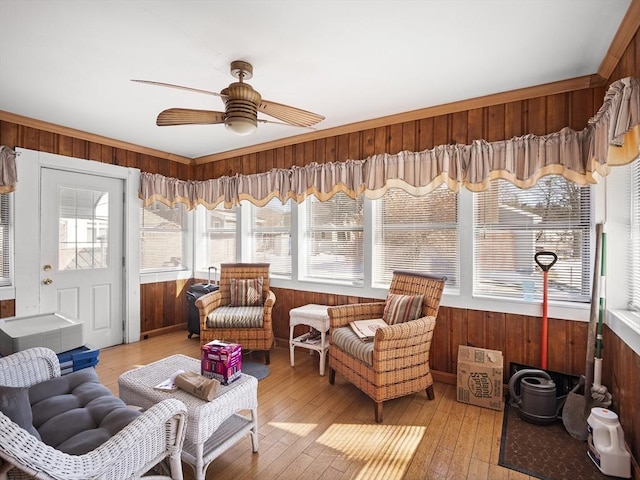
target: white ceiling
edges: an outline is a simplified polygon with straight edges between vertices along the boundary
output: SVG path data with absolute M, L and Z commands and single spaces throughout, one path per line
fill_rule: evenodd
M 161 110 L 172 107 L 225 110 L 219 97 L 134 83 L 129 79 L 146 79 L 219 92 L 235 79 L 229 73 L 229 63 L 237 58 L 254 64 L 254 77 L 248 82 L 266 99 L 319 113 L 327 118 L 316 126 L 319 130 L 456 101 L 597 73 L 631 0 L 342 0 L 257 1 L 133 0 L 0 0 L 0 110 L 191 158 L 235 149 L 309 132 L 297 127 L 261 123 L 252 136 L 235 136 L 222 125 L 157 127 L 154 120 Z

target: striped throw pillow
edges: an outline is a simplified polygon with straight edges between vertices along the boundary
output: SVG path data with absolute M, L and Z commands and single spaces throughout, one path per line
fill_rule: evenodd
M 383 316 L 383 320 L 390 325 L 401 323 L 420 318 L 422 311 L 423 295 L 409 295 L 389 294 L 386 301 Z
M 231 297 L 230 302 L 230 306 L 259 306 L 263 304 L 262 294 L 263 288 L 263 276 L 251 279 L 230 279 L 230 293 Z

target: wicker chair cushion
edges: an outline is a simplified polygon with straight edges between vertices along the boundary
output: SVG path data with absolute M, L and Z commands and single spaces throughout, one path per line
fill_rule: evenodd
M 373 365 L 373 349 L 374 345 L 372 341 L 368 342 L 364 342 L 355 334 L 350 326 L 336 328 L 332 332 L 331 343 L 340 350 L 354 357 L 371 366 Z
M 246 279 L 230 279 L 230 306 L 254 306 L 263 305 L 264 301 L 262 297 L 263 289 L 263 277 L 256 277 L 258 278 Z
M 74 455 L 82 455 L 98 447 L 140 415 L 138 411 L 128 407 L 122 400 L 112 394 L 110 390 L 99 382 L 96 372 L 93 368 L 87 368 L 37 384 L 29 388 L 29 396 L 33 417 L 33 424 L 38 431 L 43 442 L 63 452 Z
M 263 325 L 263 319 L 264 307 L 260 306 L 246 306 L 242 307 L 230 306 L 224 306 L 216 309 L 209 313 L 206 324 L 207 328 L 261 328 Z
M 420 318 L 422 311 L 423 300 L 424 296 L 422 295 L 409 295 L 389 294 L 386 301 L 383 315 L 383 319 L 387 324 L 392 325 L 402 323 Z
M 33 425 L 33 417 L 31 407 L 29 401 L 29 393 L 27 387 L 18 387 L 0 386 L 0 411 L 16 424 L 40 440 L 40 435 Z

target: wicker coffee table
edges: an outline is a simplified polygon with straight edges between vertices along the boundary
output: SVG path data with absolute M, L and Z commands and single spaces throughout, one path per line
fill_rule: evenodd
M 200 373 L 200 360 L 180 354 L 171 356 L 139 368 L 123 373 L 118 380 L 120 398 L 126 403 L 146 409 L 167 398 L 177 398 L 187 406 L 188 418 L 182 460 L 194 468 L 196 480 L 204 480 L 207 467 L 217 457 L 236 443 L 247 434 L 251 435 L 253 452 L 258 452 L 257 417 L 257 388 L 258 382 L 255 377 L 243 374 L 228 386 L 220 385 L 214 399 L 208 403 L 182 390 L 167 392 L 154 389 L 153 387 L 170 377 L 176 370 L 194 371 Z M 238 413 L 244 410 L 251 412 L 248 416 Z

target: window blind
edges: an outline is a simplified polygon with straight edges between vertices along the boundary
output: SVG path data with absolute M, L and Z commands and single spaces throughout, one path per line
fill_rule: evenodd
M 183 270 L 186 222 L 186 207 L 180 203 L 171 208 L 158 202 L 156 202 L 147 207 L 141 207 L 140 252 L 141 272 L 173 270 Z
M 251 205 L 253 214 L 251 224 L 252 247 L 251 252 L 252 261 L 270 263 L 270 274 L 291 277 L 291 199 L 283 206 L 279 199 L 274 198 L 262 208 Z
M 205 210 L 204 220 L 205 224 L 203 239 L 204 241 L 204 265 L 199 265 L 199 269 L 205 270 L 210 266 L 215 266 L 219 268 L 221 263 L 235 263 L 237 258 L 237 227 L 239 207 L 228 209 L 221 204 L 212 210 Z
M 364 276 L 363 219 L 363 195 L 354 200 L 342 193 L 338 193 L 329 200 L 322 202 L 318 201 L 315 196 L 308 197 L 305 201 L 306 214 L 304 268 L 304 278 L 346 281 L 350 281 L 356 284 L 362 284 Z
M 12 193 L 6 193 L 4 194 L 0 194 L 0 245 L 2 260 L 2 270 L 0 273 L 0 286 L 11 286 L 11 281 L 10 260 L 12 255 L 11 248 L 11 211 L 10 206 Z
M 558 260 L 548 273 L 548 299 L 588 302 L 590 298 L 590 282 L 592 274 L 590 270 L 591 192 L 590 187 L 580 187 L 559 176 L 552 175 L 542 178 L 533 188 L 522 190 L 503 180 L 494 181 L 488 190 L 474 195 L 474 295 L 520 298 L 530 300 L 542 298 L 543 273 L 534 260 L 535 252 L 550 251 L 556 253 Z
M 636 159 L 632 165 L 631 186 L 631 200 L 630 243 L 630 267 L 629 271 L 630 279 L 630 308 L 634 310 L 640 310 L 640 159 Z
M 443 185 L 426 196 L 415 197 L 399 189 L 389 189 L 383 197 L 374 202 L 373 243 L 373 280 L 375 284 L 389 284 L 394 270 L 411 270 L 447 276 L 447 287 L 459 288 L 458 195 Z

